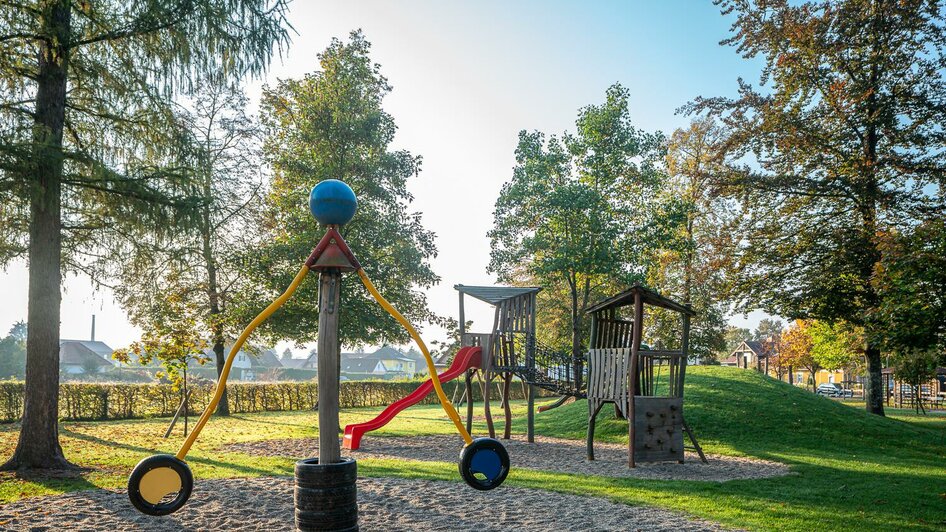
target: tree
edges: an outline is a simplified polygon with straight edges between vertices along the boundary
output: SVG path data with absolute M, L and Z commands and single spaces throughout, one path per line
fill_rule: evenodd
M 676 129 L 669 139 L 666 158 L 667 177 L 662 183 L 657 216 L 666 226 L 657 246 L 648 281 L 651 286 L 693 308 L 696 314 L 691 322 L 690 353 L 704 363 L 715 360 L 715 355 L 725 347 L 725 316 L 728 306 L 725 301 L 723 274 L 727 260 L 729 213 L 732 203 L 716 195 L 711 186 L 715 175 L 721 171 L 716 153 L 723 139 L 723 131 L 711 119 L 701 118 L 693 121 L 687 128 Z M 667 327 L 667 341 L 679 341 L 678 326 Z M 675 326 L 677 316 L 669 316 Z
M 456 353 L 460 350 L 462 338 L 460 332 L 459 322 L 453 318 L 447 317 L 444 326 L 448 333 L 447 340 L 433 340 L 431 343 L 431 356 L 436 360 L 444 356 L 448 357 L 443 360 L 449 364 L 452 363 Z M 419 359 L 423 360 L 423 356 L 412 348 L 408 353 L 409 358 Z M 421 363 L 418 368 L 418 373 L 427 373 L 426 364 Z M 467 320 L 464 327 L 469 331 L 473 323 L 471 320 Z
M 809 328 L 809 333 L 812 339 L 812 355 L 821 367 L 829 370 L 850 369 L 857 365 L 858 360 L 863 358 L 863 333 L 857 328 L 852 327 L 842 322 L 831 324 L 821 321 L 813 321 Z
M 925 349 L 906 349 L 896 352 L 894 356 L 895 366 L 894 376 L 898 381 L 907 383 L 911 386 L 914 406 L 917 413 L 924 412 L 923 402 L 922 386 L 931 381 L 936 377 L 938 365 L 943 364 L 946 358 L 941 350 L 927 348 Z
M 0 379 L 11 378 L 21 379 L 25 376 L 26 356 L 26 324 L 21 321 L 14 324 L 11 328 L 7 336 L 0 340 Z
M 627 89 L 616 84 L 608 89 L 605 103 L 581 108 L 576 122 L 577 134 L 547 137 L 541 132 L 520 131 L 512 179 L 504 184 L 494 209 L 494 227 L 489 233 L 492 246 L 489 270 L 496 273 L 501 281 L 519 284 L 537 283 L 546 288 L 539 295 L 545 301 L 552 294 L 562 294 L 559 304 L 567 307 L 566 313 L 558 313 L 559 323 L 567 326 L 568 348 L 576 362 L 575 375 L 581 376 L 581 358 L 587 326 L 583 311 L 597 294 L 603 295 L 607 289 L 642 279 L 645 268 L 636 259 L 643 256 L 641 239 L 634 238 L 642 235 L 642 203 L 656 185 L 662 135 L 642 133 L 630 124 Z
M 812 354 L 813 341 L 809 330 L 810 324 L 803 320 L 795 320 L 781 335 L 779 345 L 779 364 L 783 367 L 788 367 L 790 372 L 795 368 L 804 368 L 810 373 L 806 385 L 810 383 L 814 392 L 815 375 L 821 368 L 818 362 Z
M 157 234 L 130 243 L 117 263 L 121 281 L 115 288 L 115 295 L 133 323 L 141 328 L 153 339 L 162 337 L 160 331 L 169 312 L 160 305 L 172 303 L 175 307 L 186 306 L 196 318 L 189 322 L 196 328 L 187 336 L 208 339 L 215 358 L 218 379 L 225 363 L 225 344 L 234 341 L 244 325 L 231 316 L 231 300 L 247 280 L 242 263 L 233 259 L 236 250 L 255 249 L 259 244 L 259 233 L 255 224 L 261 198 L 262 176 L 259 169 L 262 163 L 259 153 L 260 130 L 254 119 L 246 114 L 247 98 L 238 86 L 207 79 L 195 84 L 194 95 L 188 106 L 177 111 L 181 122 L 193 137 L 196 155 L 191 173 L 202 200 L 194 223 L 184 232 L 169 238 Z M 176 349 L 158 350 L 154 357 L 160 360 L 163 354 L 170 354 L 172 364 L 179 364 L 181 357 Z M 230 415 L 226 388 L 215 412 L 223 416 Z
M 758 341 L 763 341 L 769 338 L 776 338 L 782 333 L 783 329 L 782 323 L 778 319 L 762 318 L 752 335 L 752 339 Z
M 134 342 L 129 347 L 115 350 L 112 357 L 125 364 L 134 363 L 146 366 L 158 361 L 163 370 L 156 373 L 157 379 L 167 379 L 175 390 L 180 388 L 184 381 L 184 373 L 192 361 L 199 365 L 205 364 L 209 358 L 203 353 L 208 344 L 198 323 L 204 318 L 204 309 L 191 304 L 187 288 L 180 288 L 183 284 L 172 279 L 170 286 L 177 287 L 183 292 L 173 292 L 168 289 L 154 296 L 163 297 L 164 301 L 151 301 L 152 308 L 147 312 L 150 319 L 140 341 Z
M 408 180 L 420 171 L 421 158 L 407 151 L 390 149 L 396 130 L 394 119 L 381 106 L 391 88 L 378 65 L 370 61 L 370 44 L 359 30 L 351 33 L 347 42 L 336 39 L 318 56 L 321 70 L 299 79 L 286 79 L 264 89 L 260 108 L 266 132 L 263 150 L 272 167 L 272 182 L 259 222 L 266 235 L 265 244 L 246 253 L 241 260 L 252 279 L 240 299 L 244 322 L 253 317 L 288 286 L 296 272 L 324 233 L 305 207 L 310 189 L 320 181 L 332 178 L 345 181 L 358 196 L 358 211 L 354 219 L 341 229 L 344 237 L 380 291 L 402 313 L 414 323 L 437 319 L 429 310 L 423 289 L 440 281 L 428 263 L 436 253 L 434 234 L 423 227 L 420 215 L 408 209 L 413 198 L 407 189 Z M 357 276 L 344 276 L 341 289 L 339 342 L 346 345 L 400 343 L 410 340 L 405 330 L 362 289 Z M 273 339 L 290 339 L 298 343 L 313 341 L 318 335 L 317 282 L 308 282 L 259 329 Z
M 281 356 L 281 360 L 283 361 L 287 361 L 292 360 L 293 356 L 292 350 L 290 348 L 286 348 L 283 352 Z
M 192 72 L 259 73 L 267 63 L 274 45 L 288 39 L 283 25 L 286 6 L 282 0 L 194 0 L 90 3 L 53 0 L 38 3 L 22 1 L 4 2 L 0 8 L 0 82 L 4 87 L 0 103 L 0 191 L 4 207 L 0 213 L 2 263 L 26 256 L 29 264 L 27 361 L 24 412 L 17 448 L 3 469 L 72 467 L 63 456 L 58 437 L 58 412 L 60 289 L 63 269 L 83 271 L 82 253 L 95 252 L 118 236 L 134 239 L 134 233 L 170 231 L 189 220 L 181 213 L 196 204 L 187 173 L 177 171 L 177 162 L 189 155 L 169 109 L 171 96 L 187 88 Z
M 738 98 L 698 98 L 687 109 L 717 117 L 728 131 L 724 151 L 731 174 L 718 187 L 742 201 L 746 212 L 742 245 L 736 258 L 736 282 L 742 306 L 756 305 L 775 314 L 836 322 L 842 320 L 865 329 L 868 376 L 867 411 L 883 416 L 881 347 L 885 328 L 877 311 L 883 303 L 873 281 L 882 258 L 881 235 L 894 228 L 906 226 L 944 209 L 942 195 L 926 194 L 925 187 L 941 185 L 946 167 L 946 154 L 942 150 L 946 118 L 944 74 L 946 37 L 940 3 L 921 0 L 854 0 L 791 3 L 787 1 L 716 0 L 725 15 L 734 15 L 733 35 L 722 43 L 734 46 L 746 58 L 761 58 L 764 62 L 759 90 L 740 79 Z

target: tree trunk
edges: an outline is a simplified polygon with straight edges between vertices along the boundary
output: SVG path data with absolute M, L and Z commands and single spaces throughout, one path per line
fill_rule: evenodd
M 61 290 L 61 182 L 63 169 L 62 146 L 67 80 L 67 66 L 71 8 L 69 1 L 61 1 L 47 8 L 43 33 L 50 38 L 41 45 L 39 54 L 33 158 L 35 172 L 30 204 L 27 354 L 23 417 L 18 443 L 12 457 L 1 469 L 60 468 L 75 468 L 64 457 L 58 438 L 59 344 Z
M 581 388 L 582 380 L 583 365 L 581 359 L 581 343 L 580 332 L 581 326 L 578 299 L 577 279 L 572 277 L 569 282 L 571 294 L 572 342 L 572 354 L 574 377 L 576 390 Z
M 202 256 L 207 275 L 207 290 L 210 320 L 217 377 L 219 382 L 226 361 L 224 329 L 220 320 L 222 312 L 218 286 L 217 269 L 212 241 L 214 229 L 211 213 L 211 202 L 213 198 L 213 175 L 212 168 L 206 167 L 204 171 L 203 193 L 205 201 L 202 211 L 202 216 L 201 220 Z M 215 412 L 219 416 L 230 416 L 227 388 L 224 385 L 222 395 Z M 210 134 L 208 130 L 207 150 L 211 149 L 209 143 Z
M 882 362 L 880 349 L 875 345 L 868 343 L 865 355 L 868 367 L 868 377 L 867 386 L 865 390 L 865 404 L 867 412 L 879 415 L 884 416 L 884 396 L 882 372 Z

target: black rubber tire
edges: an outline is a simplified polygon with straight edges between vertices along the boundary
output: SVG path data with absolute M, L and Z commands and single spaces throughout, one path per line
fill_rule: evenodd
M 193 476 L 188 465 L 174 456 L 161 454 L 163 455 L 154 455 L 144 459 L 135 466 L 128 480 L 128 494 L 130 501 L 134 507 L 143 513 L 154 516 L 161 516 L 170 514 L 180 509 L 187 501 L 193 489 Z M 181 489 L 175 499 L 167 503 L 152 504 L 144 499 L 140 493 L 140 483 L 145 474 L 154 469 L 166 467 L 175 471 L 181 477 Z
M 487 491 L 495 488 L 501 485 L 507 477 L 510 467 L 509 455 L 502 443 L 495 439 L 485 437 L 474 439 L 472 443 L 461 449 L 458 467 L 461 476 L 468 485 L 478 490 Z M 494 479 L 480 479 L 475 476 L 472 468 L 473 458 L 479 452 L 488 452 L 495 453 L 500 461 L 500 472 Z
M 354 484 L 357 478 L 357 466 L 355 460 L 350 458 L 342 458 L 340 462 L 323 466 L 318 462 L 318 458 L 309 458 L 297 462 L 295 466 L 296 486 L 310 488 L 323 488 L 342 487 Z
M 345 487 L 327 488 L 321 489 L 296 487 L 294 492 L 295 508 L 298 510 L 329 510 L 335 508 L 347 508 L 357 503 L 357 490 L 355 485 Z
M 317 457 L 296 462 L 295 471 L 296 486 L 294 492 L 296 530 L 307 531 L 358 531 L 357 478 L 357 465 L 354 459 L 343 458 L 341 462 L 324 465 L 319 464 Z

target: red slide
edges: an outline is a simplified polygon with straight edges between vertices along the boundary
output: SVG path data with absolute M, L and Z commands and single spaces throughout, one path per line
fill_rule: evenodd
M 370 421 L 346 426 L 342 445 L 346 449 L 355 450 L 359 448 L 361 438 L 367 432 L 381 428 L 389 422 L 399 413 L 405 409 L 416 404 L 425 398 L 433 389 L 433 382 L 429 378 L 412 393 L 388 406 L 380 415 Z M 464 347 L 459 350 L 451 366 L 445 371 L 439 375 L 441 383 L 447 382 L 456 378 L 464 373 L 468 369 L 480 367 L 482 356 L 481 347 Z

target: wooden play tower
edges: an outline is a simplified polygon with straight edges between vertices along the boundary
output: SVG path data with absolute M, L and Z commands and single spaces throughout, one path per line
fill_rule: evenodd
M 616 409 L 628 422 L 629 441 L 628 464 L 632 468 L 639 462 L 684 460 L 684 432 L 689 438 L 693 447 L 705 464 L 706 459 L 693 433 L 685 422 L 683 412 L 683 393 L 689 346 L 690 319 L 694 314 L 693 310 L 640 285 L 635 286 L 586 309 L 592 318 L 589 356 L 587 393 L 589 412 L 587 440 L 587 458 L 594 461 L 593 443 L 596 417 L 604 403 L 614 403 Z M 650 349 L 641 344 L 646 305 L 670 310 L 680 317 L 680 341 L 678 349 Z M 632 308 L 629 316 L 622 313 L 628 306 Z

